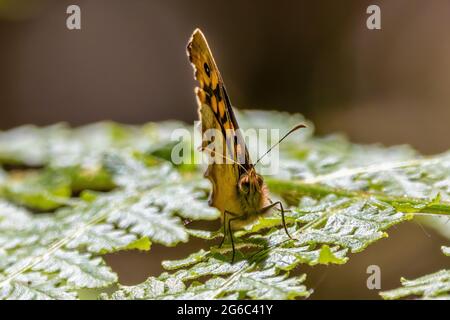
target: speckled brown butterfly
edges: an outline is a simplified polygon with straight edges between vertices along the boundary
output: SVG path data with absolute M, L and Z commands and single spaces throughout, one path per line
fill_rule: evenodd
M 234 261 L 235 251 L 233 236 L 233 230 L 241 228 L 255 221 L 258 217 L 267 213 L 278 206 L 281 213 L 282 221 L 285 232 L 290 237 L 286 225 L 283 206 L 281 202 L 272 202 L 268 196 L 268 189 L 261 175 L 256 172 L 255 166 L 262 157 L 255 164 L 251 162 L 245 143 L 243 139 L 221 76 L 203 33 L 196 28 L 187 46 L 187 51 L 189 59 L 194 68 L 195 76 L 199 83 L 199 87 L 195 88 L 198 106 L 199 115 L 202 125 L 202 133 L 211 129 L 221 130 L 226 146 L 233 145 L 225 150 L 221 156 L 225 159 L 232 160 L 231 163 L 211 163 L 204 175 L 212 182 L 213 189 L 210 197 L 209 204 L 218 209 L 223 213 L 222 219 L 224 235 L 220 247 L 229 234 L 233 251 L 232 262 Z M 291 133 L 304 126 L 299 124 L 285 135 L 262 156 L 268 153 L 285 138 Z M 206 149 L 211 141 L 202 141 L 202 151 L 214 151 Z M 231 138 L 227 135 L 230 131 L 234 133 Z M 245 159 L 239 162 L 235 159 Z

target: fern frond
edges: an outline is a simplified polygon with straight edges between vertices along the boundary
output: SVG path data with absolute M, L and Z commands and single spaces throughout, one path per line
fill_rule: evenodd
M 412 280 L 408 280 L 404 278 L 401 278 L 402 287 L 400 288 L 388 291 L 382 292 L 380 294 L 382 298 L 391 300 L 394 299 L 398 299 L 406 297 L 417 297 L 421 299 L 441 299 L 450 300 L 450 270 L 443 270 Z M 442 251 L 446 256 L 450 256 L 450 248 L 443 246 Z

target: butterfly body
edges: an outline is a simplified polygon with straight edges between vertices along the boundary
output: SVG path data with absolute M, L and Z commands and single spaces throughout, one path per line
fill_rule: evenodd
M 235 225 L 238 228 L 254 222 L 259 216 L 265 213 L 263 209 L 270 204 L 268 193 L 268 189 L 261 176 L 262 175 L 257 174 L 255 169 L 253 167 L 249 172 L 241 175 L 238 184 L 238 191 L 242 215 L 244 219 L 240 219 L 243 221 L 236 220 Z

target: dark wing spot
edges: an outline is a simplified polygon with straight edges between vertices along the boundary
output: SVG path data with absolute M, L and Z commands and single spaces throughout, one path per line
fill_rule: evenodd
M 208 94 L 206 94 L 206 104 L 210 106 L 211 104 L 211 96 Z
M 207 63 L 205 61 L 204 66 L 204 70 L 208 77 L 210 77 L 210 69 Z
M 220 89 L 220 85 L 217 85 L 213 92 L 216 98 L 217 102 L 220 102 L 222 99 L 222 97 Z

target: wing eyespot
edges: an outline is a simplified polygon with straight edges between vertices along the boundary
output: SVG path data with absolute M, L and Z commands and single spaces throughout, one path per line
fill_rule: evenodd
M 210 78 L 211 74 L 210 69 L 207 63 L 205 61 L 203 68 L 204 66 L 204 70 L 208 77 Z

